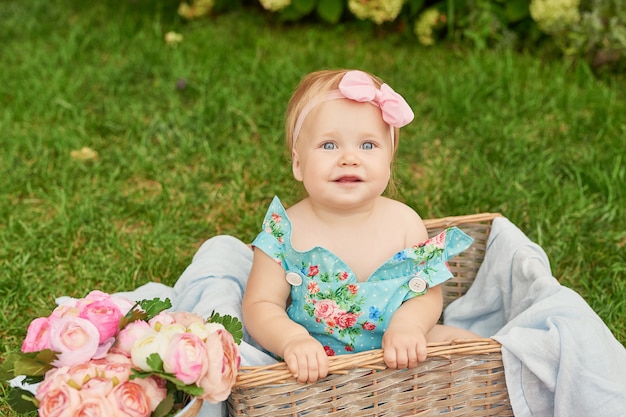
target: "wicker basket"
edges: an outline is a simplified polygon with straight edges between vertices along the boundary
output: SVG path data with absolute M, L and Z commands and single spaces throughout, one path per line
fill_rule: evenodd
M 513 416 L 506 387 L 500 345 L 492 339 L 475 339 L 428 345 L 428 359 L 416 368 L 396 370 L 385 367 L 381 350 L 330 357 L 330 375 L 312 384 L 298 384 L 291 376 L 284 363 L 263 367 L 242 367 L 228 402 L 230 416 L 350 416 L 427 416 L 444 414 L 450 416 Z M 448 263 L 455 277 L 443 284 L 444 305 L 463 295 L 471 285 L 485 254 L 486 244 L 492 220 L 500 214 L 481 214 L 430 220 L 425 222 L 430 234 L 434 235 L 447 227 L 457 226 L 474 238 L 474 245 Z

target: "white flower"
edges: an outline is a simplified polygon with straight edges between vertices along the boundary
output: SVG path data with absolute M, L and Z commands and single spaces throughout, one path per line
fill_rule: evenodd
M 204 326 L 209 335 L 219 330 L 223 330 L 225 329 L 223 325 L 219 323 L 206 323 Z
M 261 5 L 267 10 L 274 12 L 278 11 L 285 8 L 291 4 L 291 0 L 260 0 Z
M 348 3 L 349 10 L 358 18 L 362 20 L 371 20 L 377 24 L 381 24 L 386 21 L 394 21 L 399 14 L 402 8 L 404 1 L 402 0 L 349 0 Z
M 150 355 L 154 353 L 158 354 L 162 358 L 163 358 L 168 348 L 170 340 L 166 335 L 156 332 L 146 336 L 141 339 L 137 340 L 131 349 L 131 359 L 135 366 L 144 371 L 152 371 L 152 368 L 147 364 L 147 360 Z
M 540 29 L 547 33 L 555 33 L 579 21 L 580 17 L 579 6 L 581 0 L 532 0 L 529 6 L 531 16 L 537 23 Z

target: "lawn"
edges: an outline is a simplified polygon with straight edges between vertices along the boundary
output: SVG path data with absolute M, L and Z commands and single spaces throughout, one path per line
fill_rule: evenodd
M 176 17 L 176 1 L 102 1 L 88 5 L 70 0 L 22 2 L 7 0 L 0 3 L 3 29 L 0 35 L 0 250 L 0 357 L 18 349 L 30 319 L 49 312 L 57 295 L 84 296 L 91 288 L 111 292 L 132 289 L 151 280 L 172 285 L 205 238 L 226 233 L 249 242 L 257 233 L 267 205 L 275 194 L 287 204 L 295 203 L 303 191 L 293 179 L 283 136 L 283 115 L 290 93 L 304 73 L 326 67 L 363 68 L 380 76 L 407 98 L 417 117 L 403 130 L 395 167 L 396 196 L 427 218 L 491 211 L 503 213 L 545 249 L 559 282 L 580 292 L 622 343 L 626 343 L 626 171 L 624 157 L 626 122 L 625 75 L 595 77 L 585 66 L 566 65 L 559 57 L 530 52 L 474 51 L 450 44 L 424 48 L 414 40 L 356 23 L 338 26 L 315 24 L 281 25 L 259 11 L 246 9 L 189 23 Z M 75 152 L 85 146 L 97 152 L 98 158 L 83 160 Z M 182 33 L 183 41 L 169 46 L 163 36 L 170 31 Z M 0 396 L 0 414 L 11 415 Z

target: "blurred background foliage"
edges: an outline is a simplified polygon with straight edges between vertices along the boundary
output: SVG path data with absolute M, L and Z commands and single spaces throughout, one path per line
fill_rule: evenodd
M 407 41 L 429 46 L 442 42 L 449 42 L 472 46 L 478 49 L 492 49 L 511 48 L 541 54 L 551 55 L 557 50 L 568 62 L 585 61 L 596 73 L 622 71 L 626 66 L 626 2 L 621 0 L 261 0 L 189 0 L 179 3 L 178 12 L 185 19 L 198 19 L 244 7 L 258 8 L 259 13 L 267 13 L 271 19 L 290 24 L 305 23 L 317 23 L 329 25 L 338 25 L 350 20 L 363 21 L 364 30 L 372 29 L 383 35 L 396 33 L 402 35 Z

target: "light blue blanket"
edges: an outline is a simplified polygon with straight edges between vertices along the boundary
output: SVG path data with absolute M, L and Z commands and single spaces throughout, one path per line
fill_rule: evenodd
M 469 329 L 485 337 L 493 337 L 501 344 L 507 387 L 515 416 L 609 417 L 626 416 L 626 350 L 615 338 L 604 323 L 581 297 L 570 289 L 560 285 L 552 276 L 549 261 L 541 247 L 534 243 L 506 218 L 496 218 L 493 223 L 485 258 L 474 282 L 467 294 L 449 305 L 444 314 L 445 323 Z M 588 271 L 588 278 L 593 280 L 593 271 Z

